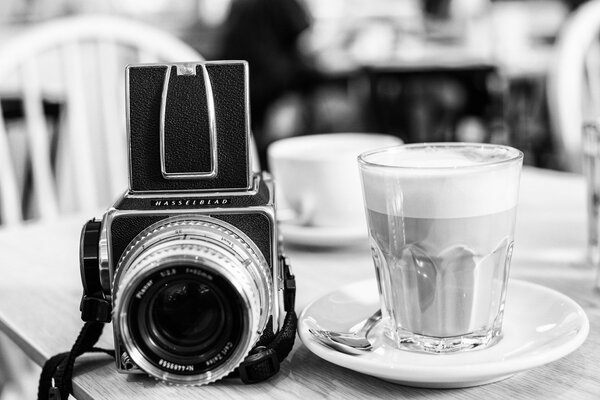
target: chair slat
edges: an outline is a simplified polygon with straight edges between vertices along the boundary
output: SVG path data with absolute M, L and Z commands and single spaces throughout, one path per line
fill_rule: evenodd
M 39 75 L 34 58 L 29 58 L 23 65 L 21 71 L 23 86 L 23 94 L 25 114 L 26 129 L 31 158 L 33 179 L 33 199 L 37 206 L 37 210 L 41 218 L 55 218 L 58 214 L 58 205 L 56 192 L 54 186 L 49 151 L 49 134 L 46 121 L 44 117 Z
M 0 106 L 0 216 L 2 225 L 12 226 L 20 224 L 22 220 L 22 214 L 20 206 L 20 194 L 12 161 L 11 153 L 7 136 L 8 134 L 4 120 L 1 105 Z
M 581 131 L 588 109 L 590 96 L 596 97 L 598 93 L 591 93 L 599 89 L 596 82 L 598 70 L 591 71 L 591 64 L 597 63 L 592 59 L 586 59 L 593 43 L 597 42 L 600 29 L 600 0 L 592 0 L 584 3 L 570 14 L 562 26 L 554 46 L 553 57 L 549 65 L 547 80 L 547 91 L 549 114 L 554 142 L 556 143 L 558 161 L 563 163 L 560 167 L 575 172 L 582 172 L 582 152 Z M 587 86 L 592 84 L 595 88 Z
M 107 65 L 99 76 L 102 118 L 104 125 L 104 135 L 107 164 L 107 171 L 109 175 L 109 187 L 110 195 L 114 196 L 128 188 L 126 174 L 127 170 L 125 125 L 124 116 L 124 101 L 114 101 L 124 97 L 122 78 L 123 71 L 117 71 L 116 66 L 120 65 L 117 44 L 112 41 L 103 41 L 98 43 L 98 50 L 99 64 Z
M 584 117 L 589 118 L 597 117 L 600 113 L 600 43 L 596 42 L 593 42 L 590 47 L 585 59 L 585 74 L 587 81 L 585 86 L 588 93 L 589 101 L 583 104 L 587 108 Z
M 64 77 L 65 81 L 68 107 L 66 111 L 66 132 L 69 145 L 69 158 L 77 184 L 73 186 L 80 210 L 93 209 L 98 205 L 98 189 L 95 184 L 93 165 L 92 149 L 89 136 L 87 110 L 85 106 L 86 102 L 85 85 L 82 71 L 83 65 L 77 43 L 67 43 L 62 48 Z

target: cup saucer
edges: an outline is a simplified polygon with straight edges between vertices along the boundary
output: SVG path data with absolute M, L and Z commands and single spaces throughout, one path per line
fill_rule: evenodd
M 503 327 L 503 338 L 498 344 L 486 349 L 441 355 L 418 353 L 395 349 L 382 338 L 382 329 L 379 325 L 369 337 L 374 343 L 375 351 L 357 356 L 347 355 L 331 349 L 321 344 L 312 337 L 308 330 L 315 323 L 326 329 L 345 330 L 371 315 L 379 306 L 377 287 L 373 279 L 345 286 L 318 299 L 305 308 L 299 318 L 298 331 L 301 339 L 308 349 L 318 356 L 337 365 L 392 382 L 409 386 L 432 388 L 454 388 L 475 386 L 494 382 L 507 378 L 516 373 L 554 361 L 572 352 L 583 343 L 589 333 L 589 322 L 583 309 L 570 298 L 554 290 L 532 283 L 510 279 L 508 290 Z
M 367 228 L 362 226 L 354 227 L 323 227 L 299 225 L 289 221 L 282 221 L 279 225 L 283 236 L 284 242 L 305 246 L 318 247 L 342 247 L 356 245 L 362 243 L 368 244 L 368 239 Z

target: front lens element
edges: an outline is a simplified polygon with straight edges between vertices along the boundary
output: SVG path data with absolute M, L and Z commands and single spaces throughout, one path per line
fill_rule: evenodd
M 225 361 L 227 356 L 239 346 L 243 327 L 248 325 L 248 317 L 242 298 L 228 280 L 203 266 L 174 265 L 158 269 L 138 282 L 134 291 L 135 295 L 129 302 L 127 324 L 129 332 L 136 346 L 152 364 L 159 366 L 164 365 L 177 366 L 182 374 L 196 374 L 216 368 Z
M 222 332 L 226 321 L 226 315 L 230 315 L 231 311 L 225 302 L 220 292 L 203 283 L 184 281 L 179 281 L 166 284 L 159 290 L 149 307 L 149 318 L 152 331 L 165 343 L 171 343 L 175 347 L 187 349 L 210 347 Z

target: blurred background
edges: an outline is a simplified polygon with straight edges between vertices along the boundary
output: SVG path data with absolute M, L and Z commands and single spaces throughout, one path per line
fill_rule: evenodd
M 0 10 L 0 224 L 35 219 L 66 212 L 105 208 L 116 193 L 126 187 L 124 92 L 124 66 L 131 62 L 166 61 L 194 61 L 180 57 L 248 60 L 250 69 L 251 123 L 263 167 L 267 168 L 265 153 L 268 145 L 279 138 L 328 132 L 378 132 L 396 135 L 406 142 L 441 141 L 470 141 L 509 144 L 525 152 L 525 163 L 537 167 L 576 171 L 565 146 L 567 129 L 561 129 L 562 103 L 581 104 L 580 92 L 561 93 L 580 84 L 581 71 L 564 68 L 564 59 L 575 60 L 577 55 L 565 55 L 564 47 L 573 50 L 579 43 L 588 44 L 575 33 L 574 45 L 560 47 L 567 28 L 590 26 L 591 37 L 598 37 L 599 17 L 576 23 L 569 22 L 586 1 L 580 0 L 326 0 L 87 0 L 2 0 Z M 0 352 L 0 400 L 19 398 L 34 385 L 38 372 L 16 355 Z M 84 51 L 76 54 L 75 42 L 107 37 L 112 41 L 146 35 L 146 41 L 136 57 L 120 57 L 120 63 L 114 62 L 123 50 Z M 68 44 L 57 53 L 48 53 L 52 36 Z M 600 72 L 599 53 L 588 67 Z M 73 25 L 65 22 L 80 17 L 91 17 Z M 29 384 L 19 385 L 17 377 L 29 377 Z M 600 115 L 600 110 L 588 106 L 590 115 Z M 92 185 L 85 173 L 101 182 Z M 83 193 L 74 197 L 67 188 Z M 99 188 L 97 195 L 89 195 L 95 187 Z M 556 76 L 567 76 L 566 84 Z
M 343 131 L 370 131 L 396 134 L 407 142 L 461 140 L 511 144 L 525 152 L 527 164 L 560 169 L 549 120 L 545 86 L 555 41 L 563 23 L 582 0 L 523 0 L 519 1 L 465 0 L 328 0 L 185 0 L 174 2 L 163 0 L 96 1 L 54 0 L 5 0 L 0 5 L 0 44 L 42 22 L 71 15 L 101 13 L 135 19 L 171 33 L 194 48 L 207 59 L 245 59 L 250 62 L 252 123 L 261 154 L 271 141 L 291 135 Z

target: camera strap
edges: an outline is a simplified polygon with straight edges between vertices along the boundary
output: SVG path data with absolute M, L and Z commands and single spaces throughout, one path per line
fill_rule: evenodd
M 45 362 L 40 377 L 38 389 L 38 400 L 58 400 L 67 399 L 68 395 L 72 393 L 72 376 L 75 359 L 81 355 L 88 352 L 105 353 L 114 358 L 115 354 L 113 350 L 110 350 L 94 347 L 101 334 L 105 324 L 98 322 L 86 322 L 74 344 L 71 351 L 58 354 L 52 357 Z
M 257 344 L 250 353 L 233 373 L 228 376 L 233 377 L 237 376 L 246 384 L 261 382 L 277 374 L 280 368 L 280 364 L 287 356 L 294 346 L 297 324 L 297 317 L 294 310 L 296 285 L 294 276 L 291 272 L 286 259 L 283 255 L 280 259 L 284 273 L 284 309 L 286 313 L 282 327 L 277 333 L 273 333 L 273 322 L 271 318 Z M 102 333 L 105 323 L 99 322 L 86 322 L 70 351 L 58 354 L 50 358 L 44 363 L 40 377 L 38 389 L 38 400 L 65 400 L 72 392 L 72 376 L 76 358 L 86 353 L 104 353 L 114 358 L 116 357 L 114 350 L 99 348 L 95 346 Z
M 286 313 L 282 327 L 275 335 L 273 332 L 273 324 L 272 317 L 269 321 L 266 328 L 254 349 L 250 353 L 233 374 L 237 373 L 244 383 L 249 384 L 263 381 L 275 375 L 280 370 L 280 364 L 287 356 L 293 347 L 295 339 L 297 326 L 297 317 L 294 310 L 296 289 L 295 277 L 292 273 L 286 256 L 281 255 L 279 259 L 284 276 L 283 283 L 284 287 L 283 294 L 284 309 Z

